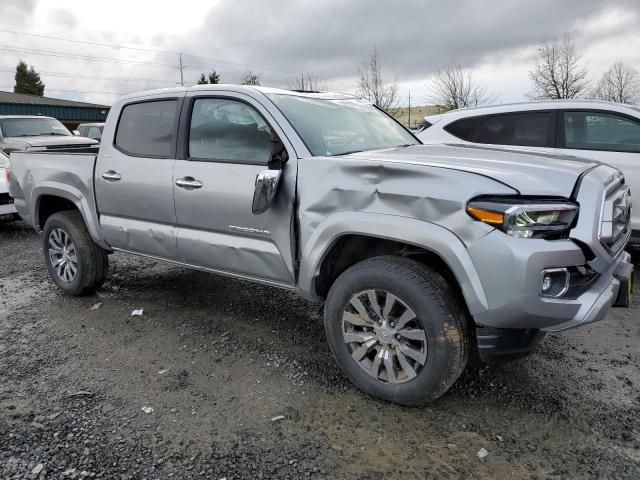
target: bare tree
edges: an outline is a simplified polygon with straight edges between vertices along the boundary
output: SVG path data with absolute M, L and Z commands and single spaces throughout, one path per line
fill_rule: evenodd
M 596 98 L 609 101 L 631 104 L 640 100 L 640 78 L 638 71 L 621 62 L 616 62 L 604 73 L 595 88 L 593 95 Z
M 260 84 L 260 78 L 259 74 L 253 72 L 253 71 L 249 70 L 243 74 L 242 85 L 246 85 L 259 86 Z
M 387 112 L 398 104 L 398 86 L 397 81 L 390 83 L 384 83 L 382 76 L 380 63 L 378 57 L 377 48 L 374 46 L 368 57 L 358 68 L 358 84 L 360 94 Z
M 471 70 L 467 67 L 454 63 L 452 63 L 437 71 L 430 80 L 427 85 L 428 90 L 432 92 L 432 101 L 444 110 L 449 110 L 477 106 L 491 103 L 495 101 L 496 97 L 488 93 L 486 87 L 482 82 L 475 79 Z
M 533 99 L 569 99 L 578 97 L 587 93 L 590 82 L 586 68 L 581 65 L 581 57 L 577 52 L 575 41 L 570 33 L 565 33 L 561 39 L 556 38 L 541 45 L 538 50 L 538 59 L 529 75 L 534 87 L 528 96 Z
M 289 80 L 288 85 L 291 90 L 303 91 L 316 92 L 320 91 L 327 90 L 325 83 L 316 76 L 310 73 L 301 73 L 300 77 L 295 77 Z

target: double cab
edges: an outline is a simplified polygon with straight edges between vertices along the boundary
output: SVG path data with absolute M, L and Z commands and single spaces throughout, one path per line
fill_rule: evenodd
M 93 152 L 17 152 L 10 155 L 10 188 L 20 217 L 42 233 L 43 256 L 53 282 L 70 295 L 84 295 L 99 289 L 107 276 L 110 253 L 129 253 L 294 291 L 311 301 L 324 302 L 324 323 L 330 348 L 347 377 L 359 388 L 372 395 L 405 405 L 418 405 L 440 397 L 458 379 L 475 348 L 484 361 L 513 358 L 528 354 L 545 334 L 602 320 L 612 306 L 628 306 L 633 268 L 625 248 L 630 235 L 630 192 L 621 171 L 593 160 L 482 147 L 424 145 L 389 115 L 365 100 L 338 93 L 305 93 L 249 86 L 217 85 L 154 91 L 127 96 L 113 105 L 105 125 L 100 146 Z

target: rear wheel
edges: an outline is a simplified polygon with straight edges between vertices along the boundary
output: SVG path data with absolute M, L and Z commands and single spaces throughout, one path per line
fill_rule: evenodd
M 43 232 L 43 251 L 47 268 L 52 279 L 65 293 L 76 296 L 92 293 L 104 283 L 108 269 L 108 261 L 107 252 L 98 246 L 91 238 L 87 230 L 83 219 L 78 211 L 63 211 L 51 215 L 46 221 Z
M 429 402 L 443 395 L 461 374 L 466 364 L 469 351 L 468 317 L 464 308 L 445 279 L 431 268 L 402 257 L 386 256 L 366 260 L 349 268 L 335 282 L 330 291 L 325 304 L 325 326 L 330 347 L 338 363 L 349 378 L 357 387 L 369 394 L 393 402 L 405 405 L 417 405 Z

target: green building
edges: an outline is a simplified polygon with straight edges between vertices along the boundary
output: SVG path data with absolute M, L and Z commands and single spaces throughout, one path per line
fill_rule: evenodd
M 91 122 L 104 122 L 106 118 L 110 108 L 109 106 L 45 97 L 41 97 L 36 95 L 20 94 L 4 91 L 0 91 L 0 115 L 39 115 L 52 117 L 57 119 L 71 130 L 76 129 L 79 124 Z

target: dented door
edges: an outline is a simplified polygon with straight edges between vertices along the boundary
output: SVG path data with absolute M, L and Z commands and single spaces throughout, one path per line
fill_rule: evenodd
M 294 160 L 285 165 L 281 182 L 274 203 L 266 212 L 256 215 L 251 212 L 256 176 L 267 167 L 271 154 L 271 143 L 274 133 L 266 119 L 268 114 L 248 99 L 218 96 L 193 98 L 185 110 L 191 113 L 185 125 L 187 146 L 185 158 L 176 160 L 174 175 L 174 192 L 178 232 L 178 255 L 181 262 L 217 271 L 283 286 L 294 285 L 291 236 L 296 165 Z

